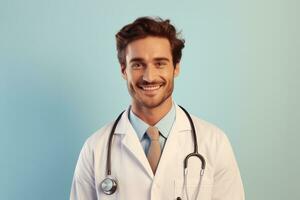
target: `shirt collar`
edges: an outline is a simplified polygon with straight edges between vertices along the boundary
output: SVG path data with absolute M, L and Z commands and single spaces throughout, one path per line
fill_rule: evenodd
M 172 103 L 172 106 L 170 110 L 160 121 L 155 124 L 155 127 L 157 127 L 161 134 L 166 138 L 167 138 L 170 132 L 172 127 L 175 120 L 176 115 L 176 111 L 174 103 Z M 146 131 L 150 125 L 149 125 L 133 113 L 130 106 L 130 110 L 128 118 L 138 136 L 139 140 L 143 140 L 142 139 Z

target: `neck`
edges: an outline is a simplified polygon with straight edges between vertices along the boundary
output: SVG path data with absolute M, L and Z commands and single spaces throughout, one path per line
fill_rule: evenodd
M 152 108 L 146 107 L 142 105 L 140 105 L 134 102 L 132 102 L 132 112 L 145 122 L 150 125 L 153 126 L 161 119 L 171 110 L 172 104 L 172 99 L 170 96 L 169 99 L 165 100 L 163 103 L 156 107 Z

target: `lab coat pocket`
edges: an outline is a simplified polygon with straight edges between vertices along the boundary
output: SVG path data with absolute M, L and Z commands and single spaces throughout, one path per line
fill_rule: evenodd
M 101 196 L 97 199 L 106 200 L 117 200 L 118 199 L 116 195 L 115 194 L 109 195 L 107 195 L 103 193 L 101 193 Z
M 211 195 L 213 183 L 209 180 L 207 179 L 203 179 L 201 185 L 199 192 L 198 198 L 196 199 L 197 194 L 199 186 L 199 179 L 196 179 L 195 178 L 187 180 L 187 187 L 188 197 L 190 198 L 187 198 L 185 189 L 183 185 L 183 180 L 175 180 L 175 190 L 174 198 L 175 200 L 179 197 L 181 197 L 182 200 L 190 199 L 191 200 L 211 200 Z

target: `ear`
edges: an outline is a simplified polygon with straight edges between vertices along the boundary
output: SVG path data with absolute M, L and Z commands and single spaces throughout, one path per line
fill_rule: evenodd
M 121 73 L 124 80 L 128 80 L 127 79 L 126 67 L 125 64 L 121 64 L 120 69 L 121 67 Z
M 177 77 L 179 75 L 180 71 L 180 66 L 178 62 L 175 66 L 174 71 L 174 77 Z

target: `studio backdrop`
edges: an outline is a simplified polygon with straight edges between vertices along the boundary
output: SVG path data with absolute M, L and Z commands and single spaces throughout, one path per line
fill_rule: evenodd
M 121 78 L 120 67 L 117 60 L 114 35 L 124 25 L 141 16 L 157 16 L 170 19 L 182 33 L 186 41 L 181 64 L 181 72 L 175 81 L 174 100 L 193 114 L 216 125 L 225 131 L 230 140 L 238 162 L 245 190 L 247 200 L 269 200 L 300 199 L 299 182 L 300 99 L 299 74 L 300 60 L 299 1 L 283 0 L 170 1 L 154 1 L 52 0 L 0 0 L 0 160 L 0 200 L 59 200 L 68 199 L 75 166 L 81 148 L 86 138 L 105 124 L 111 121 L 131 103 L 125 81 Z

